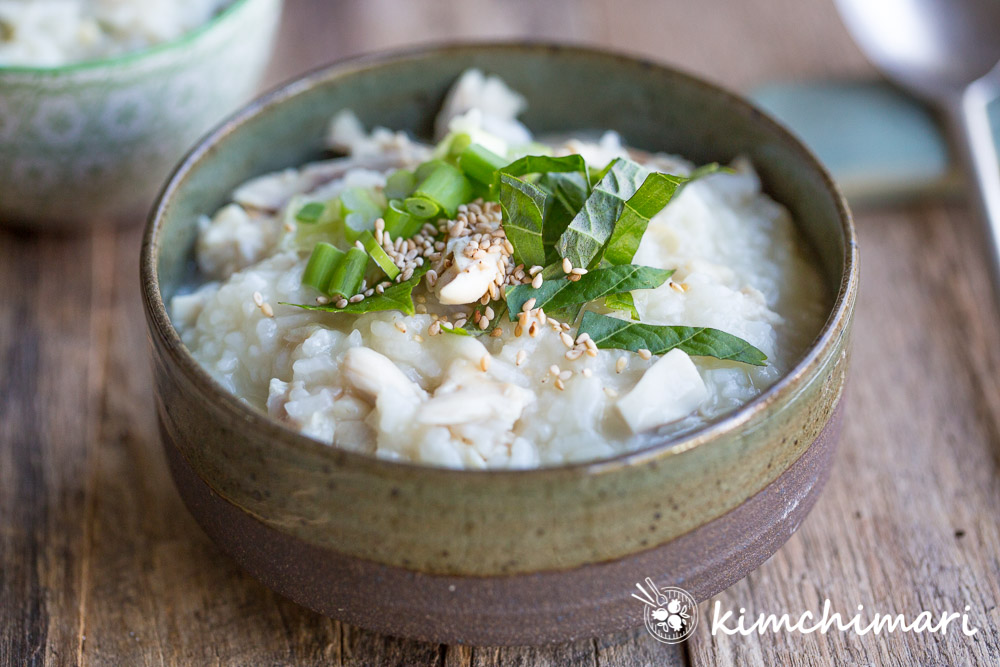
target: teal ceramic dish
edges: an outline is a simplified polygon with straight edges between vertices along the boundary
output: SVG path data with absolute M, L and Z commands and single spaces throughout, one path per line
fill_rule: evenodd
M 674 69 L 584 48 L 513 44 L 440 46 L 357 59 L 319 70 L 251 104 L 207 137 L 176 169 L 149 219 L 141 255 L 142 290 L 152 349 L 156 402 L 164 448 L 179 490 L 192 513 L 215 541 L 264 584 L 322 613 L 385 633 L 438 641 L 487 645 L 566 641 L 643 625 L 643 605 L 630 596 L 647 576 L 662 586 L 680 586 L 702 601 L 743 577 L 776 551 L 808 513 L 825 481 L 838 436 L 859 265 L 854 230 L 842 196 L 817 160 L 788 132 L 740 98 Z M 789 208 L 815 252 L 832 304 L 826 324 L 790 373 L 752 402 L 693 433 L 606 460 L 530 470 L 450 470 L 384 460 L 319 443 L 271 420 L 222 388 L 189 354 L 170 320 L 165 304 L 189 277 L 199 214 L 219 208 L 233 188 L 250 177 L 317 158 L 331 114 L 348 107 L 367 122 L 430 137 L 435 114 L 453 81 L 469 66 L 499 74 L 529 101 L 524 122 L 541 134 L 615 127 L 632 146 L 684 154 L 699 164 L 748 155 L 760 173 L 766 192 Z
M 237 0 L 211 21 L 177 40 L 114 58 L 51 68 L 0 66 L 0 217 L 0 223 L 36 229 L 77 228 L 99 223 L 114 223 L 141 218 L 170 169 L 197 138 L 252 95 L 268 61 L 281 13 L 281 0 Z

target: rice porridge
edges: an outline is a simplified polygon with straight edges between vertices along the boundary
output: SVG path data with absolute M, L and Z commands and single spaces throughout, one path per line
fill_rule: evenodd
M 327 147 L 347 155 L 252 179 L 232 192 L 232 201 L 201 221 L 195 254 L 203 283 L 171 300 L 171 316 L 187 347 L 216 380 L 251 406 L 319 441 L 385 458 L 458 468 L 526 468 L 602 458 L 640 447 L 652 435 L 681 435 L 747 403 L 789 371 L 817 334 L 830 305 L 817 269 L 786 209 L 764 195 L 751 163 L 698 167 L 679 157 L 628 148 L 614 132 L 542 144 L 517 118 L 525 101 L 497 78 L 472 70 L 457 80 L 437 119 L 438 144 L 430 145 L 382 127 L 367 131 L 353 114 L 341 110 L 331 121 Z
M 0 0 L 0 65 L 51 67 L 114 56 L 175 39 L 207 22 L 233 0 Z

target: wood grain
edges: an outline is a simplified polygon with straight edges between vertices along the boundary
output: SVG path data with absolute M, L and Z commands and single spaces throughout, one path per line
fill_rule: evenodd
M 969 212 L 960 207 L 928 206 L 860 214 L 863 286 L 858 311 L 848 418 L 841 453 L 825 494 L 795 537 L 759 570 L 716 598 L 725 611 L 817 613 L 824 598 L 848 615 L 861 603 L 873 614 L 969 609 L 980 634 L 850 636 L 839 633 L 820 635 L 711 636 L 708 603 L 696 637 L 681 648 L 653 641 L 643 630 L 555 647 L 496 649 L 432 645 L 376 635 L 313 614 L 277 596 L 243 574 L 202 535 L 172 488 L 155 429 L 137 274 L 139 229 L 110 230 L 70 237 L 34 236 L 0 230 L 0 455 L 0 665 L 428 665 L 454 667 L 581 665 L 962 664 L 1000 664 L 1000 527 L 1000 328 Z M 871 74 L 826 0 L 671 1 L 655 0 L 466 0 L 368 0 L 364 3 L 288 0 L 278 56 L 268 75 L 269 85 L 344 55 L 443 39 L 544 38 L 592 43 L 664 60 L 741 90 L 765 80 Z

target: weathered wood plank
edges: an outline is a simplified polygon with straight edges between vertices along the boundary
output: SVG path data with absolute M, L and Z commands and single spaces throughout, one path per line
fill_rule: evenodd
M 82 581 L 86 568 L 87 463 L 96 421 L 94 399 L 101 382 L 103 319 L 110 301 L 111 260 L 109 252 L 113 238 L 108 231 L 88 236 L 38 237 L 0 230 L 0 283 L 6 292 L 0 303 L 0 537 L 0 665 L 73 664 L 78 650 Z

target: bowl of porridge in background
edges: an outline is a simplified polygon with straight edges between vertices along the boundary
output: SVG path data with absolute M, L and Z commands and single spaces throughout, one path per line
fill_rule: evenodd
M 141 219 L 170 168 L 200 135 L 253 94 L 268 61 L 281 12 L 281 0 L 187 0 L 183 2 L 0 2 L 0 170 L 0 223 L 34 229 L 69 229 Z

